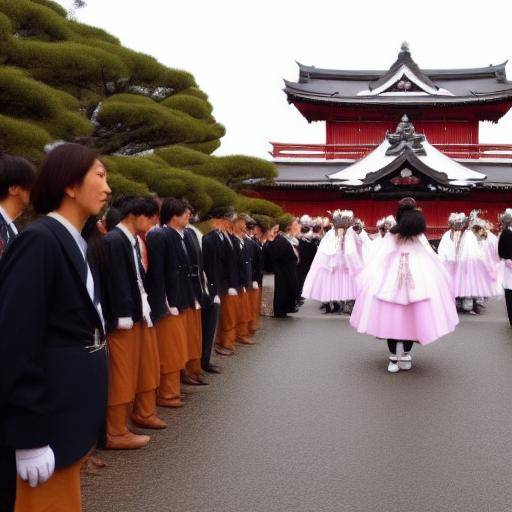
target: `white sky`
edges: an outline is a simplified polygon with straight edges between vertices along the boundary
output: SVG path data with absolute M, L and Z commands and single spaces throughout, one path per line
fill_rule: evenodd
M 80 21 L 103 28 L 118 37 L 125 46 L 152 55 L 164 64 L 192 72 L 201 88 L 210 96 L 216 118 L 227 127 L 227 133 L 217 154 L 237 153 L 266 157 L 270 148 L 269 141 L 325 143 L 324 123 L 308 123 L 286 100 L 282 79 L 298 80 L 298 70 L 294 60 L 318 67 L 345 69 L 388 69 L 395 60 L 403 39 L 409 42 L 413 59 L 423 68 L 477 67 L 500 63 L 512 57 L 512 32 L 510 23 L 512 4 L 511 0 L 431 0 L 427 2 L 382 0 L 294 0 L 229 1 L 225 0 L 87 0 L 88 6 L 76 14 Z M 480 142 L 512 143 L 512 111 L 497 124 L 481 123 Z M 60 4 L 68 8 L 72 0 L 59 0 Z M 512 64 L 507 65 L 508 76 L 512 81 Z

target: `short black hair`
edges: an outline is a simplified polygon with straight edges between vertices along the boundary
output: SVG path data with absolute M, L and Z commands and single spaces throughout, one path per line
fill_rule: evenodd
M 116 199 L 111 206 L 119 211 L 120 219 L 121 220 L 125 219 L 128 215 L 151 217 L 159 213 L 158 205 L 155 199 L 147 197 L 133 196 L 124 196 Z
M 59 208 L 63 200 L 66 188 L 82 183 L 86 175 L 98 157 L 97 152 L 83 145 L 73 143 L 64 143 L 54 148 L 47 154 L 40 167 L 31 191 L 31 198 L 36 214 L 46 214 Z
M 160 211 L 160 224 L 163 226 L 168 224 L 173 217 L 180 217 L 185 213 L 188 208 L 188 206 L 183 200 L 174 198 L 167 198 L 163 200 Z
M 18 186 L 26 190 L 30 190 L 34 182 L 36 174 L 36 169 L 34 165 L 27 160 L 19 156 L 14 156 L 0 152 L 0 200 L 4 199 L 9 195 L 9 187 Z
M 390 233 L 397 234 L 403 238 L 411 238 L 420 235 L 426 231 L 426 223 L 425 218 L 422 212 L 413 208 L 411 209 L 402 210 L 398 223 L 390 229 Z
M 118 209 L 112 206 L 111 206 L 106 213 L 104 218 L 107 231 L 111 231 L 121 220 L 121 215 Z

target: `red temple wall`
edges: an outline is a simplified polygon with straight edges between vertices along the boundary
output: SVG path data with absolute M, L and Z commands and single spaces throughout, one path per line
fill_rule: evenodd
M 356 216 L 363 219 L 369 231 L 373 231 L 377 220 L 396 211 L 397 205 L 397 200 L 385 200 L 357 199 L 350 197 L 345 197 L 339 192 L 332 191 L 278 190 L 259 191 L 258 196 L 276 202 L 286 211 L 298 216 L 305 214 L 313 216 L 325 216 L 327 210 L 344 209 L 353 210 Z M 429 236 L 436 237 L 446 229 L 448 216 L 452 212 L 456 211 L 468 213 L 474 209 L 480 209 L 484 211 L 481 216 L 497 225 L 498 216 L 506 207 L 512 207 L 512 192 L 472 192 L 469 196 L 459 199 L 452 198 L 446 199 L 419 200 L 418 204 L 424 212 L 427 222 Z
M 386 131 L 395 131 L 397 122 L 354 122 L 348 121 L 346 122 L 326 122 L 326 144 L 379 144 L 383 141 Z M 430 143 L 437 144 L 479 144 L 478 121 L 413 121 L 414 126 L 417 133 L 424 133 Z

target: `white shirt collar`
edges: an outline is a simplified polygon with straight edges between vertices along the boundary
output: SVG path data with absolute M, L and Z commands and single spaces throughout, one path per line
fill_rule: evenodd
M 9 216 L 5 210 L 1 205 L 0 208 L 0 214 L 4 219 L 7 224 L 7 226 L 8 224 L 17 236 L 18 232 L 18 231 L 13 221 Z
M 83 255 L 86 259 L 86 252 L 87 244 L 81 234 L 75 226 L 71 224 L 68 220 L 61 215 L 56 212 L 51 212 L 46 216 L 53 218 L 62 224 L 66 228 L 73 238 L 77 244 Z
M 136 238 L 134 236 L 124 224 L 120 223 L 118 223 L 116 227 L 122 231 L 129 240 L 132 246 L 133 248 L 137 242 Z

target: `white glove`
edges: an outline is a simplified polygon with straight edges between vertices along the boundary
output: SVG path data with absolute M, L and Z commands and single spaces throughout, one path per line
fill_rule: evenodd
M 28 482 L 31 487 L 35 487 L 48 481 L 53 474 L 55 469 L 55 458 L 53 450 L 48 446 L 32 449 L 20 449 L 15 451 L 17 472 L 21 479 Z
M 228 295 L 231 296 L 237 296 L 238 294 L 237 290 L 233 288 L 229 288 L 228 291 Z
M 134 324 L 132 318 L 130 317 L 121 317 L 123 318 L 118 318 L 118 321 L 117 328 L 121 330 L 127 330 L 132 329 Z
M 242 292 L 245 293 L 246 293 L 246 288 L 244 287 L 242 287 Z
M 179 312 L 178 308 L 174 307 L 169 307 L 169 311 L 172 316 L 179 316 Z
M 216 295 L 213 300 L 213 303 L 218 304 L 222 303 L 221 302 L 220 297 L 217 295 Z
M 253 281 L 252 284 L 253 289 L 257 290 L 258 288 L 259 290 L 259 285 L 257 281 Z
M 145 321 L 148 327 L 153 327 L 153 324 L 151 318 L 151 308 L 149 304 L 147 294 L 143 294 L 142 297 L 142 314 Z
M 196 310 L 200 310 L 201 308 L 200 304 L 196 299 L 195 304 L 195 308 Z

